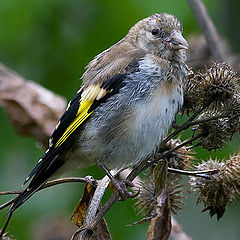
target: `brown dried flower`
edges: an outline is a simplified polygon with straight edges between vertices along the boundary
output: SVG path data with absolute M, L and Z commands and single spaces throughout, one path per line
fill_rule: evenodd
M 240 132 L 240 94 L 234 94 L 226 105 L 220 106 L 215 110 L 209 110 L 201 114 L 198 118 L 199 123 L 194 130 L 201 136 L 200 140 L 198 144 L 208 150 L 219 149 L 225 145 L 227 141 L 231 140 L 232 137 L 235 132 Z
M 138 210 L 140 214 L 141 214 L 145 217 L 154 217 L 156 213 L 156 208 L 160 206 L 159 199 L 157 195 L 156 194 L 155 184 L 154 183 L 153 176 L 149 176 L 146 180 L 139 183 L 140 188 L 140 192 L 138 196 L 138 200 L 136 204 Z M 180 179 L 174 174 L 168 174 L 167 180 L 166 193 L 168 196 L 170 201 L 171 209 L 172 213 L 177 214 L 178 211 L 181 210 L 181 205 L 183 205 L 183 200 L 184 198 L 182 192 L 183 192 L 182 187 L 180 183 Z
M 200 138 L 198 144 L 199 145 L 208 150 L 219 149 L 225 146 L 226 142 L 231 140 L 232 137 L 238 124 L 238 122 L 234 121 L 236 119 L 227 117 L 222 118 L 218 118 L 214 120 L 206 121 L 204 120 L 215 118 L 213 117 L 220 116 L 214 112 L 209 111 L 204 113 L 199 116 L 198 120 L 203 121 L 203 122 L 198 125 L 195 130 L 201 137 Z
M 192 176 L 190 179 L 191 190 L 196 191 L 198 195 L 197 203 L 203 203 L 204 207 L 203 211 L 209 210 L 211 217 L 216 214 L 218 220 L 223 216 L 225 209 L 227 205 L 235 200 L 240 194 L 239 190 L 240 178 L 240 154 L 235 154 L 227 160 L 220 162 L 218 159 L 214 160 L 211 159 L 196 166 L 196 170 L 208 170 L 217 169 L 218 173 L 209 176 L 209 178 L 205 178 Z
M 166 159 L 168 163 L 168 166 L 172 168 L 180 169 L 184 170 L 185 169 L 189 169 L 192 164 L 192 160 L 196 158 L 194 156 L 195 152 L 194 151 L 190 149 L 185 146 L 182 147 L 172 152 L 168 155 Z M 158 150 L 158 153 L 161 153 L 172 149 L 176 147 L 182 143 L 181 139 L 180 138 L 181 136 L 177 137 L 179 138 L 169 140 L 165 145 Z M 157 154 L 153 157 L 157 159 L 158 154 Z
M 209 101 L 213 101 L 212 107 L 215 109 L 221 109 L 225 105 L 229 106 L 234 95 L 240 93 L 239 79 L 236 72 L 232 70 L 231 66 L 225 63 L 215 63 L 203 73 L 198 73 L 196 74 L 190 73 L 188 79 L 185 84 L 184 104 L 183 109 L 183 113 L 185 110 L 188 114 L 190 111 L 194 111 Z

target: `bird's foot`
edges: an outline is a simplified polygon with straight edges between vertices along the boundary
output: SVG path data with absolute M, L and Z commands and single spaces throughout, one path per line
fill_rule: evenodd
M 114 186 L 117 190 L 119 194 L 119 199 L 120 201 L 124 201 L 129 198 L 132 198 L 133 197 L 133 193 L 129 191 L 128 191 L 127 187 L 134 187 L 134 184 L 130 181 L 126 179 L 124 180 L 120 180 L 114 179 L 116 180 L 112 182 Z
M 114 178 L 113 180 L 112 178 L 112 183 L 117 190 L 119 194 L 119 199 L 120 201 L 124 201 L 128 198 L 136 197 L 134 196 L 132 192 L 128 191 L 127 187 L 134 187 L 134 185 L 131 181 L 124 179 L 126 180 L 118 180 Z
M 114 188 L 118 191 L 119 195 L 119 200 L 124 201 L 128 198 L 132 198 L 139 194 L 133 194 L 132 192 L 128 191 L 127 187 L 134 187 L 134 184 L 130 181 L 126 179 L 122 180 L 118 180 L 117 178 L 112 175 L 105 165 L 101 162 L 97 162 L 98 166 L 103 170 L 110 179 Z M 111 185 L 110 186 L 111 188 Z

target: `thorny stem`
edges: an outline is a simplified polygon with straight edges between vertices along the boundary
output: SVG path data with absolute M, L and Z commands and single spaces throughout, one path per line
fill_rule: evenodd
M 227 114 L 225 115 L 221 115 L 215 116 L 210 118 L 197 120 L 191 123 L 190 126 L 192 126 L 200 124 L 211 121 L 217 120 L 221 118 L 225 118 L 229 117 Z M 240 116 L 240 114 L 236 114 L 234 117 L 237 117 Z M 231 120 L 233 118 L 233 116 L 232 118 L 229 119 Z
M 220 170 L 214 169 L 209 170 L 195 171 L 188 171 L 179 169 L 169 168 L 168 169 L 169 172 L 183 175 L 194 176 L 206 178 L 209 178 L 208 174 L 214 174 L 218 172 Z

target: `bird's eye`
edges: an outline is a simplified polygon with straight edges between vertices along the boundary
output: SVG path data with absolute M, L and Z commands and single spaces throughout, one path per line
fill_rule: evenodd
M 163 38 L 166 36 L 166 32 L 162 31 L 164 30 L 158 29 L 153 29 L 152 31 L 152 35 L 157 35 L 158 37 Z
M 157 35 L 159 33 L 159 29 L 153 29 L 152 31 L 152 35 Z

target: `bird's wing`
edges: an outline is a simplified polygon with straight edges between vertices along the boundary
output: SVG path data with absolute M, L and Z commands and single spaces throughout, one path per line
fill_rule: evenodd
M 14 211 L 24 203 L 29 198 L 65 163 L 61 153 L 64 152 L 65 148 L 71 142 L 71 137 L 76 130 L 86 122 L 97 107 L 105 102 L 107 98 L 117 93 L 120 88 L 124 86 L 124 80 L 127 76 L 130 73 L 138 70 L 138 62 L 146 54 L 142 51 L 135 51 L 131 49 L 129 53 L 125 52 L 125 56 L 120 54 L 109 60 L 109 65 L 107 65 L 100 60 L 105 58 L 100 54 L 100 59 L 96 60 L 100 63 L 88 67 L 88 74 L 84 76 L 95 75 L 101 67 L 104 73 L 99 74 L 99 81 L 91 81 L 85 80 L 82 87 L 77 94 L 69 104 L 67 109 L 60 119 L 50 139 L 49 147 L 25 181 L 24 184 L 32 178 L 32 179 L 28 187 L 20 194 L 15 198 L 14 202 L 9 211 L 10 213 Z M 122 62 L 120 69 L 118 64 L 120 56 Z M 108 69 L 109 66 L 112 69 Z
M 64 147 L 67 141 L 70 137 L 78 128 L 84 124 L 98 106 L 106 101 L 106 99 L 113 95 L 117 93 L 124 84 L 124 80 L 128 74 L 136 70 L 138 65 L 138 61 L 144 56 L 144 52 L 139 50 L 138 55 L 135 51 L 130 53 L 131 57 L 122 58 L 124 68 L 118 71 L 120 73 L 110 76 L 111 72 L 108 71 L 109 78 L 101 79 L 97 82 L 91 82 L 88 84 L 84 84 L 75 97 L 69 104 L 65 112 L 60 119 L 55 130 L 52 135 L 49 142 L 49 148 L 29 175 L 25 180 L 24 184 L 30 180 L 34 175 L 34 177 L 29 186 L 29 187 L 35 185 L 35 181 L 40 181 L 38 180 L 45 178 L 45 182 L 62 164 L 63 166 L 64 162 L 55 156 L 60 155 L 62 150 L 64 151 Z M 115 73 L 114 68 L 111 73 Z M 93 67 L 92 71 L 95 71 L 95 68 Z M 128 63 L 126 64 L 127 59 Z

